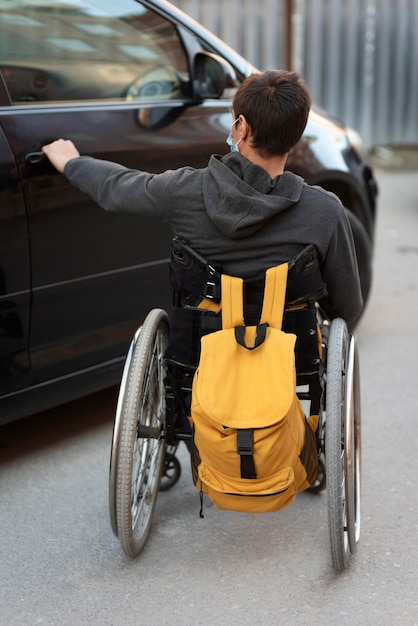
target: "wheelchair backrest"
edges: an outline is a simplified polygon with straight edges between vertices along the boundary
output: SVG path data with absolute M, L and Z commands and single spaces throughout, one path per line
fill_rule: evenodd
M 170 344 L 166 355 L 168 359 L 191 367 L 197 367 L 200 351 L 200 340 L 203 335 L 221 329 L 221 318 L 218 305 L 221 301 L 221 280 L 222 268 L 210 263 L 179 237 L 174 237 L 172 244 L 172 251 L 170 265 L 170 281 L 173 291 L 172 323 Z M 286 294 L 286 304 L 283 322 L 283 331 L 296 334 L 296 367 L 298 374 L 310 373 L 318 368 L 319 359 L 316 328 L 316 301 L 326 293 L 325 286 L 320 273 L 318 256 L 315 246 L 309 245 L 288 262 L 289 271 Z M 264 276 L 244 280 L 245 304 L 244 315 L 247 324 L 257 324 L 260 318 L 264 287 Z M 208 301 L 215 306 L 202 308 L 202 301 Z

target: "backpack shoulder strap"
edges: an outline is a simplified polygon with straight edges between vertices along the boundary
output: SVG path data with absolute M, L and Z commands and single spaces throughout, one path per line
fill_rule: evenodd
M 261 316 L 260 323 L 267 323 L 271 326 L 280 330 L 282 326 L 286 292 L 288 271 L 288 264 L 286 263 L 268 269 L 266 273 L 262 312 Z
M 221 295 L 222 317 L 222 329 L 233 328 L 239 326 L 244 326 L 243 299 L 243 281 L 241 278 L 229 276 L 225 274 L 221 274 Z
M 275 328 L 281 329 L 282 325 L 288 274 L 288 264 L 286 263 L 271 268 L 266 271 L 262 311 L 260 324 L 266 323 Z M 243 299 L 243 279 L 222 274 L 221 281 L 222 329 L 244 326 Z

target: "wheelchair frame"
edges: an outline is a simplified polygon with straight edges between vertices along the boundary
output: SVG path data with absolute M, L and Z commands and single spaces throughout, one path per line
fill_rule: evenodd
M 179 366 L 180 379 L 173 380 L 172 368 L 168 371 L 165 355 L 169 342 L 169 316 L 163 309 L 153 309 L 134 336 L 127 356 L 120 388 L 112 441 L 109 482 L 109 507 L 112 530 L 119 539 L 125 554 L 134 557 L 140 553 L 149 535 L 158 492 L 172 487 L 179 480 L 181 469 L 175 451 L 180 441 L 190 441 L 190 434 L 180 427 L 180 414 L 185 405 L 178 393 L 191 391 L 194 368 Z M 355 553 L 360 536 L 361 450 L 360 387 L 358 349 L 355 335 L 349 333 L 345 321 L 340 318 L 328 321 L 316 304 L 317 323 L 322 335 L 322 363 L 318 371 L 315 384 L 307 383 L 309 376 L 298 377 L 298 396 L 313 403 L 319 415 L 317 432 L 318 478 L 308 490 L 314 493 L 326 488 L 330 547 L 333 566 L 338 572 L 346 568 L 351 554 Z

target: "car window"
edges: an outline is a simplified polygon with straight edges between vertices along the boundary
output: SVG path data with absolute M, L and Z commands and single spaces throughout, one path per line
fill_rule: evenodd
M 190 81 L 186 55 L 179 34 L 173 24 L 135 0 L 14 0 L 14 2 L 0 2 L 0 67 L 13 104 L 56 102 L 82 100 L 105 100 L 162 99 L 183 98 L 189 95 Z

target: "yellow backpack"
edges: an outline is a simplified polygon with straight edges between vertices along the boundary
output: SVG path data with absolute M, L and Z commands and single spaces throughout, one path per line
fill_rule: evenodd
M 258 326 L 245 326 L 243 311 L 243 279 L 222 275 L 221 282 L 222 329 L 202 337 L 200 361 L 193 382 L 190 420 L 192 428 L 192 471 L 194 483 L 201 493 L 207 493 L 218 508 L 253 513 L 277 511 L 292 503 L 297 493 L 309 487 L 316 477 L 318 458 L 314 432 L 304 414 L 302 406 L 296 394 L 296 379 L 294 350 L 296 335 L 281 331 L 287 279 L 288 265 L 284 264 L 270 269 L 266 273 L 262 313 Z

